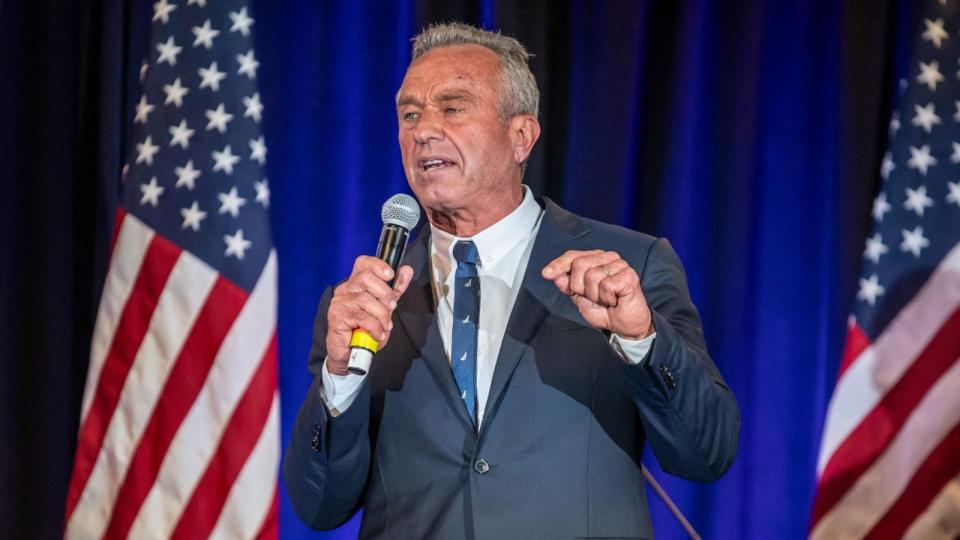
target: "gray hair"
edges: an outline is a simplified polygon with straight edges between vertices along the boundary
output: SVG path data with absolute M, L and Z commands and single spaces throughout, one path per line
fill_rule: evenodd
M 501 66 L 501 86 L 499 112 L 502 119 L 506 120 L 520 114 L 528 114 L 537 118 L 539 110 L 539 90 L 535 79 L 528 65 L 530 55 L 526 49 L 518 40 L 500 33 L 483 30 L 463 23 L 443 23 L 430 26 L 412 39 L 412 63 L 432 49 L 458 45 L 477 45 L 487 48 L 497 55 Z

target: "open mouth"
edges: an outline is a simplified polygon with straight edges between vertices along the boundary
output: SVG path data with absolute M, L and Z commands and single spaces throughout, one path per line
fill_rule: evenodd
M 426 159 L 424 160 L 420 160 L 419 163 L 420 169 L 425 172 L 444 168 L 453 165 L 453 163 L 442 159 Z

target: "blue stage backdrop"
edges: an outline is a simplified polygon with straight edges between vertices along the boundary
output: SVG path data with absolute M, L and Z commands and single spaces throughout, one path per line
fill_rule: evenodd
M 737 463 L 723 479 L 707 486 L 667 477 L 649 455 L 645 461 L 705 538 L 802 538 L 808 525 L 819 439 L 851 302 L 897 78 L 910 38 L 911 2 L 890 0 L 859 7 L 830 0 L 803 2 L 767 0 L 647 2 L 457 1 L 324 2 L 291 0 L 256 3 L 254 12 L 275 238 L 280 264 L 279 346 L 283 445 L 310 380 L 305 367 L 317 302 L 324 288 L 346 276 L 356 255 L 372 253 L 379 235 L 379 206 L 390 194 L 407 190 L 397 147 L 394 97 L 409 59 L 409 38 L 430 22 L 460 20 L 513 34 L 529 47 L 542 93 L 542 136 L 527 173 L 527 185 L 575 212 L 669 238 L 686 264 L 692 295 L 701 312 L 711 353 L 740 403 L 743 427 Z M 4 143 L 0 151 L 0 242 L 5 256 L 0 271 L 3 370 L 0 415 L 1 529 L 17 537 L 57 536 L 73 449 L 89 339 L 103 273 L 126 122 L 136 100 L 136 71 L 145 41 L 150 2 L 104 1 L 100 7 L 79 8 L 65 0 L 38 0 L 2 3 L 0 44 L 7 55 L 0 90 Z M 316 534 L 301 526 L 281 492 L 281 538 L 354 538 L 357 519 L 338 531 Z M 651 492 L 655 526 L 659 538 L 683 538 L 682 530 Z

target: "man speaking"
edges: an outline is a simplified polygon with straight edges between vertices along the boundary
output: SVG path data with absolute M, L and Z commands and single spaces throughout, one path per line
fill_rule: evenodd
M 396 272 L 376 257 L 359 257 L 348 279 L 322 296 L 308 369 L 316 376 L 300 410 L 282 471 L 297 514 L 312 528 L 333 529 L 364 508 L 360 538 L 652 538 L 639 458 L 648 443 L 664 471 L 701 482 L 716 479 L 730 467 L 737 450 L 739 414 L 736 402 L 707 353 L 698 314 L 690 299 L 682 266 L 667 241 L 576 216 L 545 199 L 537 200 L 522 183 L 525 163 L 540 134 L 537 85 L 527 63 L 528 52 L 514 39 L 457 23 L 429 27 L 413 40 L 413 58 L 397 96 L 398 137 L 407 180 L 429 219 Z M 359 327 L 379 341 L 380 349 L 365 376 L 347 372 L 352 332 Z

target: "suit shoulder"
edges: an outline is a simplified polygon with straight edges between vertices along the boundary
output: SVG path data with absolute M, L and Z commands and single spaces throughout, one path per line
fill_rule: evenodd
M 652 235 L 627 228 L 623 226 L 603 222 L 583 217 L 581 217 L 589 229 L 591 229 L 596 236 L 609 239 L 609 241 L 626 245 L 637 246 L 647 249 L 660 238 Z
M 644 260 L 652 247 L 660 238 L 618 225 L 607 223 L 581 216 L 560 207 L 548 199 L 545 199 L 545 207 L 549 214 L 576 237 L 581 249 L 600 249 L 619 252 L 621 256 L 630 260 Z

